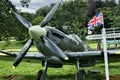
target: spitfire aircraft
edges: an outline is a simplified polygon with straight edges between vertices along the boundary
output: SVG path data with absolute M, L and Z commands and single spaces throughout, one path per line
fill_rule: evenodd
M 57 2 L 50 11 L 45 18 L 41 21 L 40 25 L 31 26 L 33 25 L 23 17 L 21 16 L 17 13 L 12 10 L 10 11 L 13 16 L 28 29 L 28 32 L 31 38 L 30 38 L 21 50 L 17 56 L 14 62 L 13 67 L 13 68 L 17 67 L 22 60 L 25 56 L 32 44 L 34 44 L 38 50 L 40 54 L 36 54 L 36 55 L 32 57 L 39 57 L 42 61 L 42 65 L 44 68 L 44 70 L 40 70 L 38 73 L 37 80 L 46 80 L 47 70 L 48 67 L 59 68 L 60 68 L 65 64 L 70 64 L 72 63 L 76 65 L 77 72 L 76 76 L 76 80 L 85 80 L 85 73 L 84 71 L 80 69 L 80 67 L 93 66 L 95 66 L 95 60 L 99 59 L 103 59 L 103 51 L 92 51 L 90 47 L 76 35 L 75 34 L 67 35 L 59 30 L 52 27 L 46 26 L 47 24 L 51 19 L 59 6 L 61 2 L 61 0 Z M 118 50 L 108 50 L 108 54 L 111 55 L 115 55 L 120 53 Z M 14 56 L 14 55 L 2 51 L 2 53 L 3 53 Z

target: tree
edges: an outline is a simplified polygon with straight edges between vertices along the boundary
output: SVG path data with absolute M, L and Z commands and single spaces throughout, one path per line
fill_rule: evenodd
M 10 34 L 8 33 L 10 28 L 9 26 L 11 26 L 7 23 L 11 23 L 11 21 L 13 21 L 10 14 L 9 13 L 10 8 L 13 8 L 11 9 L 15 10 L 15 8 L 9 0 L 1 0 L 0 3 L 0 29 L 1 27 L 0 32 L 0 40 L 4 39 L 8 37 L 9 37 Z M 10 19 L 10 22 L 6 22 L 9 20 L 7 19 Z
M 119 20 L 120 16 L 120 5 L 115 5 L 117 6 L 112 7 L 108 5 L 108 7 L 106 6 L 102 8 L 97 9 L 96 11 L 99 12 L 103 12 L 104 18 L 105 27 L 108 28 L 119 27 L 120 26 L 119 23 L 120 18 Z
M 82 38 L 83 37 L 85 36 L 87 30 L 86 26 L 87 22 L 90 18 L 88 16 L 88 11 L 89 7 L 87 2 L 80 0 L 71 0 L 69 1 L 64 3 L 60 5 L 60 6 L 57 10 L 52 19 L 48 24 L 50 26 L 56 27 L 56 28 L 61 30 L 62 32 L 63 26 L 67 26 L 71 29 L 69 30 L 72 31 L 77 34 L 80 35 L 80 31 L 82 35 L 83 34 Z M 2 0 L 2 2 L 0 2 L 0 18 L 1 16 L 0 21 L 1 19 L 0 24 L 1 27 L 0 32 L 0 37 L 1 39 L 3 38 L 10 37 L 12 36 L 17 38 L 15 39 L 22 40 L 29 38 L 28 31 L 19 21 L 15 20 L 13 16 L 11 16 L 8 12 L 12 4 L 10 6 L 7 2 L 7 4 Z M 120 5 L 115 4 L 114 8 L 108 5 L 102 5 L 106 3 L 97 2 L 96 7 L 97 7 L 94 12 L 97 13 L 102 11 L 104 15 L 105 26 L 106 28 L 115 27 L 115 26 L 117 27 L 119 26 L 120 10 Z M 41 8 L 37 11 L 35 15 L 34 14 L 24 13 L 18 13 L 27 19 L 29 21 L 33 23 L 33 25 L 38 25 L 48 13 L 50 11 L 54 4 L 51 4 L 51 5 Z M 18 12 L 15 10 L 14 9 L 14 7 L 13 8 L 13 10 L 15 11 Z M 101 5 L 103 6 L 101 8 L 100 4 Z M 67 24 L 68 23 L 70 24 Z
M 104 3 L 100 0 L 95 0 L 97 1 L 91 0 L 89 0 L 88 4 L 89 4 L 88 16 L 89 18 L 93 17 L 96 13 L 96 9 L 99 8 L 103 7 Z
M 39 25 L 40 23 L 44 18 L 45 17 L 39 16 L 41 17 L 37 17 L 32 21 L 33 25 Z
M 120 16 L 113 16 L 112 20 L 113 18 L 113 20 L 114 21 L 110 22 L 111 28 L 120 27 Z
M 30 21 L 31 23 L 34 18 L 34 14 L 26 13 L 18 13 L 14 6 L 12 4 L 9 0 L 4 0 L 7 2 L 3 2 L 5 1 L 3 0 L 0 2 L 0 29 L 1 27 L 0 32 L 0 40 L 4 40 L 9 38 L 10 37 L 14 37 L 18 40 L 24 40 L 28 38 L 29 37 L 28 32 L 28 30 L 17 20 L 12 16 L 13 15 L 9 13 L 10 8 L 13 8 L 11 9 L 24 17 L 29 21 Z
M 69 1 L 64 3 L 60 5 L 60 6 L 57 10 L 52 19 L 49 23 L 48 25 L 51 26 L 55 27 L 60 30 L 62 31 L 64 30 L 62 30 L 65 23 L 68 22 L 69 22 L 69 25 L 65 25 L 71 28 L 74 33 L 80 34 L 80 29 L 83 30 L 80 28 L 86 28 L 85 26 L 87 18 L 87 15 L 86 17 L 88 9 L 87 2 L 80 0 L 71 0 Z M 50 10 L 52 8 L 54 4 L 49 5 L 51 6 L 47 6 L 43 8 L 41 8 L 37 11 L 36 16 L 36 17 L 40 16 L 41 18 L 41 16 L 45 17 L 46 15 Z M 74 28 L 75 26 L 75 30 Z M 83 32 L 85 32 L 84 30 Z
M 20 0 L 21 4 L 23 7 L 27 7 L 28 9 L 29 5 L 29 2 L 30 4 L 31 0 Z
M 120 5 L 120 0 L 118 0 L 118 4 Z

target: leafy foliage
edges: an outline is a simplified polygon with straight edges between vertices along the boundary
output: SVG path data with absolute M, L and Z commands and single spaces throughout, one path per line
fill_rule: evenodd
M 109 3 L 107 7 L 107 4 L 105 7 L 97 9 L 96 13 L 97 12 L 103 12 L 104 18 L 105 27 L 107 28 L 111 28 L 120 27 L 120 5 L 116 4 L 116 6 L 112 7 L 114 6 L 110 7 L 109 8 Z
M 15 10 L 15 8 L 10 1 L 6 0 L 1 0 L 0 5 L 0 29 L 1 27 L 0 32 L 0 41 L 3 37 L 4 38 L 8 37 L 10 33 L 8 33 L 11 29 L 10 28 L 12 27 L 9 27 L 12 22 L 14 20 L 10 20 L 10 23 L 9 21 L 10 24 L 8 24 L 7 20 L 8 22 L 9 20 L 11 17 L 9 14 L 9 12 L 10 8 L 8 7 L 10 7 Z
M 43 18 L 42 16 L 38 17 L 37 17 L 32 21 L 33 25 L 37 25 L 41 23 L 40 22 L 44 19 Z
M 6 2 L 3 1 L 5 0 L 3 0 L 0 2 L 1 6 L 0 4 L 1 8 L 0 6 L 0 13 L 1 11 L 0 15 L 1 19 L 0 17 L 0 29 L 1 27 L 0 32 L 0 40 L 5 40 L 9 38 L 10 37 L 14 37 L 18 40 L 23 40 L 28 38 L 28 32 L 26 28 L 21 25 L 21 23 L 19 23 L 9 12 L 11 7 L 14 11 L 16 11 L 15 8 L 10 1 L 6 0 Z M 33 14 L 25 13 L 18 13 L 23 16 L 28 20 L 29 20 L 31 23 L 34 17 L 34 15 Z
M 30 4 L 31 0 L 20 0 L 21 4 L 23 7 L 27 7 L 28 9 L 29 5 L 29 2 Z
M 120 25 L 119 20 L 120 22 L 120 5 L 118 4 L 116 4 L 115 0 L 106 0 L 105 2 L 99 1 L 89 0 L 89 2 L 88 2 L 81 0 L 69 0 L 71 1 L 63 2 L 56 12 L 52 19 L 48 24 L 50 26 L 55 27 L 60 30 L 63 31 L 63 26 L 68 26 L 68 30 L 67 33 L 70 34 L 71 32 L 76 34 L 80 36 L 81 34 L 82 38 L 84 38 L 87 32 L 87 24 L 91 17 L 92 17 L 98 12 L 103 12 L 105 25 L 106 28 L 110 28 L 119 27 Z M 28 37 L 28 33 L 27 29 L 22 26 L 21 23 L 20 23 L 16 20 L 8 13 L 11 6 L 15 11 L 16 11 L 14 6 L 12 5 L 10 1 L 6 0 L 6 2 L 3 0 L 0 3 L 0 28 L 1 26 L 0 33 L 0 40 L 8 38 L 12 36 L 16 37 L 16 39 L 21 40 L 27 39 Z M 41 21 L 47 14 L 54 5 L 54 3 L 51 4 L 51 5 L 43 7 L 38 10 L 37 11 L 35 15 L 34 14 L 24 13 L 18 13 L 23 16 L 29 21 L 33 23 L 33 25 L 37 25 L 40 24 Z M 30 0 L 27 1 L 30 2 Z M 98 30 L 97 30 L 95 31 L 100 31 Z M 22 1 L 24 0 L 20 0 Z M 91 1 L 93 2 L 90 2 Z
M 87 16 L 87 11 L 88 7 L 86 2 L 84 1 L 78 0 L 74 0 L 76 1 L 70 0 L 72 1 L 65 2 L 62 4 L 61 5 L 56 12 L 52 19 L 52 20 L 49 25 L 55 27 L 60 30 L 63 31 L 63 26 L 68 26 L 70 31 L 67 32 L 71 33 L 72 32 L 77 34 L 80 35 L 79 32 L 80 34 L 80 29 L 85 27 Z M 41 16 L 45 17 L 48 12 L 49 12 L 53 5 L 54 4 L 50 4 L 52 5 L 42 8 L 39 9 L 36 14 L 37 16 Z M 67 23 L 69 24 L 66 24 Z

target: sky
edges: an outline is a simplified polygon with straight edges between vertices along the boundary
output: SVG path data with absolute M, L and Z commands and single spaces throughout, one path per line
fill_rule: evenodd
M 42 7 L 49 5 L 50 3 L 54 3 L 58 1 L 59 0 L 31 0 L 30 5 L 29 3 L 29 8 L 25 8 L 24 6 L 24 9 L 21 5 L 20 0 L 10 0 L 15 6 L 15 7 L 23 12 L 35 13 L 36 11 L 37 10 Z M 69 1 L 67 0 L 61 0 L 64 1 Z M 118 0 L 115 1 L 118 2 Z
M 59 0 L 31 0 L 30 5 L 29 3 L 29 8 L 23 8 L 21 5 L 20 0 L 10 0 L 13 4 L 13 6 L 14 4 L 17 9 L 20 9 L 24 12 L 36 13 L 34 12 L 41 7 L 43 7 L 49 5 L 50 3 L 54 3 L 58 1 Z M 68 0 L 64 0 L 62 1 L 66 1 Z

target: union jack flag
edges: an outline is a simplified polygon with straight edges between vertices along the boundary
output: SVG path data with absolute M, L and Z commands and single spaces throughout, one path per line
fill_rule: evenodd
M 94 29 L 94 27 L 99 26 L 104 24 L 102 11 L 101 13 L 97 13 L 88 23 L 88 29 Z

